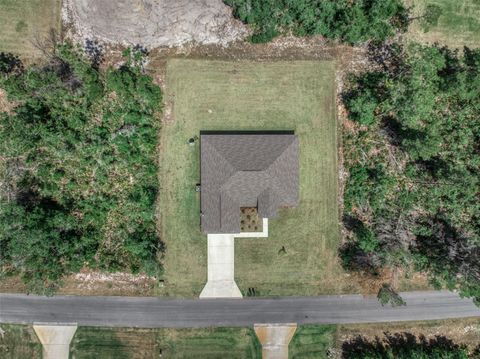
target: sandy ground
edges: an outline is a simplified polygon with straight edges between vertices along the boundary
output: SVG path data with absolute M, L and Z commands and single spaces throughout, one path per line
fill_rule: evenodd
M 71 0 L 64 0 L 62 15 L 64 23 L 70 27 L 76 40 L 82 43 L 86 39 L 96 39 L 106 43 L 113 44 L 134 45 L 139 44 L 148 48 L 167 46 L 179 46 L 186 43 L 193 42 L 201 44 L 219 44 L 224 45 L 247 36 L 249 32 L 248 28 L 239 21 L 232 18 L 231 9 L 220 0 Z

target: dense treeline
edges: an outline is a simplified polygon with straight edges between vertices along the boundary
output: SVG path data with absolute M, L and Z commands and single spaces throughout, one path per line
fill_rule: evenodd
M 386 333 L 381 337 L 377 337 L 373 340 L 360 336 L 354 338 L 346 341 L 342 344 L 342 357 L 350 359 L 387 359 L 391 358 L 404 359 L 427 359 L 431 358 L 442 359 L 459 359 L 478 358 L 480 346 L 476 349 L 474 353 L 469 353 L 468 349 L 464 346 L 457 344 L 452 340 L 443 336 L 438 336 L 431 338 L 427 338 L 421 335 L 419 336 L 409 333 Z
M 282 33 L 290 31 L 296 36 L 321 35 L 332 39 L 336 39 L 353 44 L 370 40 L 384 40 L 399 31 L 405 31 L 409 21 L 408 11 L 400 0 L 260 0 L 223 0 L 226 4 L 232 6 L 234 15 L 245 23 L 252 25 L 254 32 L 251 38 L 252 42 L 267 42 Z
M 48 293 L 54 291 L 63 276 L 86 266 L 112 271 L 119 270 L 144 271 L 155 275 L 161 270 L 158 259 L 162 249 L 155 226 L 155 204 L 158 185 L 156 172 L 157 116 L 161 102 L 161 91 L 142 70 L 142 54 L 137 51 L 127 51 L 124 65 L 99 71 L 97 60 L 88 58 L 70 44 L 58 45 L 46 65 L 25 67 L 14 56 L 3 54 L 0 58 L 0 87 L 6 91 L 12 110 L 0 113 L 1 190 L 0 195 L 0 246 L 2 274 L 19 273 L 32 291 Z
M 344 94 L 344 102 L 351 117 L 357 124 L 345 132 L 345 165 L 349 173 L 344 196 L 346 227 L 352 231 L 354 237 L 340 251 L 346 268 L 376 275 L 380 268 L 402 269 L 405 273 L 415 270 L 427 272 L 434 286 L 460 290 L 461 295 L 474 298 L 475 303 L 480 304 L 480 50 L 464 49 L 463 54 L 444 47 L 413 44 L 406 47 L 396 43 L 388 45 L 371 46 L 370 52 L 374 69 L 353 78 L 350 90 Z

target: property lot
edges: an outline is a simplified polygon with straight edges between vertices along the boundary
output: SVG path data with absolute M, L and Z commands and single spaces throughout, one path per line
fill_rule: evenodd
M 294 359 L 302 358 L 303 359 L 309 358 L 314 359 L 326 359 L 330 357 L 326 353 L 335 346 L 335 341 L 337 337 L 337 325 L 306 325 L 304 326 L 299 326 L 289 345 L 289 358 Z
M 38 57 L 41 53 L 39 49 L 34 45 L 40 41 L 44 41 L 51 29 L 60 30 L 60 16 L 61 0 L 0 0 L 0 51 L 13 52 L 25 59 L 30 59 Z
M 166 78 L 166 117 L 161 131 L 159 169 L 161 187 L 158 202 L 161 236 L 166 243 L 165 266 L 165 285 L 161 291 L 163 295 L 198 296 L 207 279 L 207 237 L 200 232 L 199 193 L 195 193 L 195 184 L 199 182 L 199 142 L 190 147 L 187 140 L 199 135 L 200 130 L 295 130 L 300 142 L 300 205 L 294 209 L 281 209 L 278 218 L 269 221 L 269 237 L 264 239 L 235 239 L 235 280 L 245 295 L 249 288 L 254 288 L 256 295 L 311 295 L 355 291 L 338 263 L 337 248 L 339 243 L 337 193 L 337 127 L 335 113 L 335 63 L 326 61 L 260 62 L 229 62 L 173 59 L 168 62 Z
M 480 46 L 480 2 L 477 0 L 407 0 L 406 3 L 414 6 L 414 16 L 421 16 L 428 5 L 435 5 L 440 8 L 441 14 L 438 20 L 438 24 L 430 29 L 426 32 L 422 30 L 421 22 L 415 20 L 409 32 L 411 38 L 418 41 L 431 43 L 435 42 L 452 47 L 462 48 L 463 46 L 476 47 Z
M 13 325 L 0 323 L 0 358 L 5 359 L 42 359 L 42 346 L 37 337 L 32 327 L 24 325 Z
M 223 328 L 201 329 L 158 329 L 150 330 L 146 329 L 108 328 L 102 328 L 80 327 L 77 332 L 71 344 L 71 357 L 78 359 L 97 358 L 112 359 L 129 358 L 133 359 L 162 358 L 197 358 L 201 359 L 224 358 L 227 352 L 229 358 L 242 359 L 261 357 L 261 347 L 252 328 Z
M 224 358 L 228 352 L 228 358 L 237 359 L 261 358 L 261 346 L 252 328 L 221 328 L 199 329 L 147 329 L 79 327 L 70 345 L 70 357 L 74 359 L 89 359 L 93 358 L 110 359 L 130 359 L 183 358 L 216 359 Z M 3 334 L 0 337 L 0 359 L 42 359 L 42 347 L 34 331 L 31 326 L 0 324 L 0 329 Z
M 106 359 L 125 359 L 184 358 L 218 358 L 251 359 L 261 358 L 261 345 L 252 328 L 214 328 L 192 329 L 156 329 L 79 327 L 70 345 L 71 359 L 101 358 Z M 410 333 L 419 338 L 422 334 L 428 339 L 432 339 L 439 335 L 447 338 L 460 345 L 464 345 L 471 351 L 478 347 L 480 340 L 480 325 L 477 318 L 465 318 L 430 321 L 337 325 L 306 325 L 298 327 L 289 345 L 289 358 L 294 359 L 306 358 L 327 359 L 333 353 L 341 354 L 343 343 L 362 335 L 370 341 L 384 338 L 385 333 Z M 0 328 L 4 335 L 0 337 L 0 357 L 7 359 L 40 359 L 42 355 L 42 347 L 31 326 L 0 324 Z

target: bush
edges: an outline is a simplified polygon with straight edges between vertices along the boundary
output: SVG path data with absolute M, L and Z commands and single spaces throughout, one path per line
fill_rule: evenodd
M 400 306 L 404 306 L 407 304 L 406 303 L 401 297 L 389 284 L 385 283 L 384 283 L 380 289 L 377 295 L 377 297 L 382 306 L 389 304 L 393 307 Z

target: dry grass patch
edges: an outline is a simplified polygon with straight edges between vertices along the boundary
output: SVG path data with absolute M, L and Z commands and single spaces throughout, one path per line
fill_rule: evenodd
M 422 42 L 431 43 L 437 42 L 441 44 L 456 48 L 462 48 L 463 46 L 476 47 L 480 47 L 480 2 L 477 0 L 406 0 L 406 4 L 413 7 L 414 16 L 421 16 L 428 5 L 435 5 L 441 10 L 441 14 L 438 20 L 438 24 L 425 31 L 422 25 L 421 21 L 414 21 L 409 30 L 409 37 L 414 40 Z
M 45 40 L 51 28 L 59 32 L 61 25 L 60 15 L 61 7 L 61 0 L 0 0 L 0 51 L 15 53 L 25 59 L 31 60 L 40 56 L 42 52 L 34 45 L 39 41 Z

